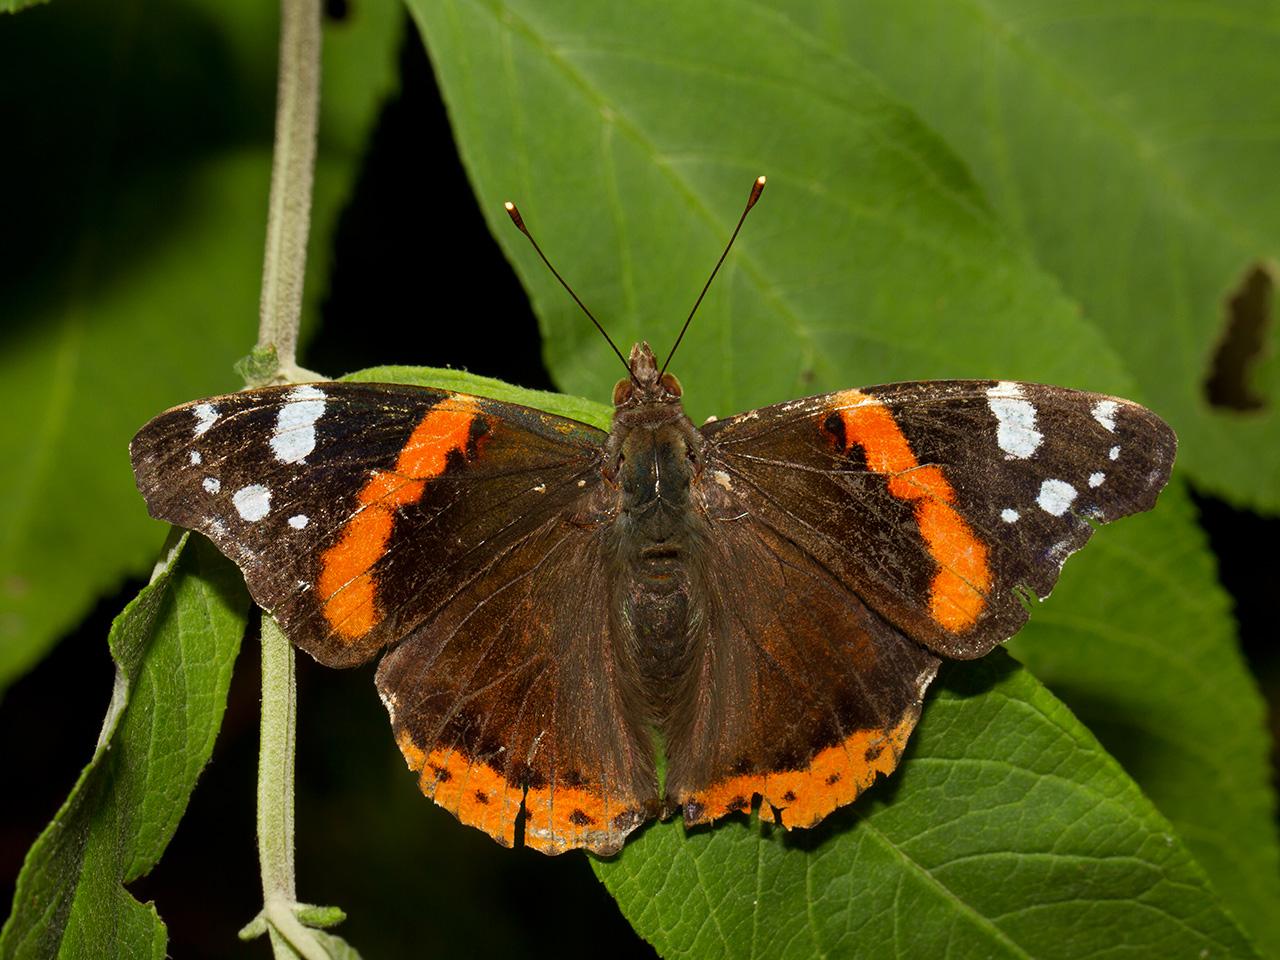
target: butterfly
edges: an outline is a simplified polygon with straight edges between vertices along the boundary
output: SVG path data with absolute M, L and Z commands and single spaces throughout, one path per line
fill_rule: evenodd
M 1155 413 L 1123 399 L 1059 387 L 994 380 L 921 381 L 853 389 L 781 403 L 696 426 L 683 411 L 681 385 L 642 341 L 629 352 L 610 431 L 520 405 L 451 391 L 395 384 L 332 382 L 261 388 L 184 404 L 149 421 L 131 442 L 132 468 L 151 515 L 205 534 L 240 567 L 254 601 L 275 617 L 290 640 L 326 666 L 349 667 L 382 655 L 375 678 L 398 744 L 424 795 L 506 846 L 516 841 L 550 854 L 581 847 L 607 856 L 651 818 L 680 815 L 688 827 L 758 807 L 761 820 L 811 828 L 897 766 L 941 658 L 978 658 L 1015 633 L 1028 617 L 1027 598 L 1048 596 L 1066 559 L 1103 523 L 1151 508 L 1170 475 L 1177 437 Z M 666 758 L 661 787 L 656 762 L 659 742 Z

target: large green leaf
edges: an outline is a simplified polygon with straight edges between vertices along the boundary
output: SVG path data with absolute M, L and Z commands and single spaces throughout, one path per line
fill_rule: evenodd
M 624 345 L 643 336 L 661 350 L 671 342 L 726 238 L 756 174 L 768 174 L 769 187 L 694 324 L 676 364 L 695 415 L 721 414 L 827 387 L 925 377 L 997 375 L 1119 390 L 1131 386 L 1101 336 L 995 222 L 979 192 L 945 146 L 842 56 L 835 56 L 775 15 L 749 4 L 613 4 L 410 0 L 439 74 L 462 155 L 493 229 L 509 252 L 543 320 L 548 362 L 566 390 L 606 398 L 621 366 L 507 220 L 500 203 L 509 197 L 582 297 Z
M 0 178 L 8 185 L 2 229 L 8 242 L 0 273 L 4 319 L 0 338 L 0 458 L 0 688 L 35 661 L 99 594 L 143 569 L 158 545 L 158 527 L 149 521 L 131 481 L 126 446 L 134 431 L 154 413 L 193 396 L 236 388 L 233 364 L 255 340 L 275 94 L 277 5 L 246 0 L 143 0 L 122 6 L 68 0 L 4 21 L 0 30 L 0 90 L 4 91 L 5 150 L 0 150 Z M 354 4 L 348 19 L 327 29 L 324 102 L 308 300 L 316 302 L 329 259 L 325 251 L 377 105 L 392 82 L 398 22 L 393 4 Z
M 501 214 L 500 201 L 510 195 L 584 299 L 626 340 L 641 334 L 668 343 L 702 277 L 695 263 L 714 260 L 753 174 L 766 172 L 771 184 L 675 363 L 694 414 L 723 413 L 804 393 L 900 378 L 997 375 L 1138 393 L 1114 351 L 992 213 L 951 152 L 845 54 L 788 19 L 755 5 L 600 7 L 583 3 L 411 2 L 434 59 L 465 161 L 485 210 L 534 297 L 548 338 L 547 359 L 564 385 L 604 399 L 618 366 Z M 1064 692 L 1087 709 L 1092 698 L 1127 688 L 1166 698 L 1164 730 L 1149 725 L 1124 760 L 1189 835 L 1254 935 L 1274 943 L 1276 925 L 1259 910 L 1274 889 L 1276 851 L 1257 691 L 1242 669 L 1205 549 L 1180 498 L 1144 521 L 1138 549 L 1178 545 L 1182 553 L 1151 562 L 1169 576 L 1136 579 L 1131 567 L 1100 567 L 1045 610 L 1121 610 L 1120 585 L 1145 593 L 1117 622 L 1129 637 L 1170 638 L 1169 656 L 1194 656 L 1199 667 L 1181 684 L 1152 679 L 1152 664 L 1112 653 L 1118 634 L 1091 644 L 1092 622 L 1054 641 L 1078 675 L 1106 675 L 1103 688 L 1064 682 Z M 1220 756 L 1235 767 L 1238 818 L 1225 822 L 1203 798 L 1204 780 L 1185 778 L 1188 747 L 1204 736 L 1206 720 L 1219 702 L 1230 702 L 1233 721 L 1215 731 Z M 1182 614 L 1187 589 L 1204 598 L 1195 627 Z M 1203 710 L 1178 711 L 1184 695 L 1206 704 Z
M 1271 955 L 1280 954 L 1280 865 L 1270 773 L 1265 704 L 1256 693 L 1231 629 L 1230 600 L 1216 582 L 1214 566 L 1182 484 L 1176 480 L 1162 496 L 1157 512 L 1128 520 L 1099 534 L 1087 550 L 1068 564 L 1057 590 L 1010 646 L 1013 652 L 1062 698 L 1139 783 L 1173 825 L 1245 927 Z
M 248 600 L 237 570 L 202 538 L 177 543 L 158 575 L 113 623 L 108 643 L 116 663 L 116 683 L 97 749 L 65 804 L 29 852 L 15 890 L 13 909 L 0 935 L 0 956 L 7 958 L 165 957 L 166 935 L 153 906 L 138 903 L 122 886 L 151 871 L 171 839 L 199 774 L 209 757 L 220 725 L 233 666 L 244 629 Z
M 1280 259 L 1280 191 L 1274 189 L 1280 146 L 1280 5 L 1266 0 L 1223 3 L 1212 0 L 1086 0 L 969 0 L 904 4 L 886 0 L 817 5 L 797 0 L 772 0 L 791 26 L 833 55 L 847 55 L 920 113 L 965 160 L 1006 223 L 1083 306 L 1140 383 L 1144 396 L 1169 418 L 1182 438 L 1181 464 L 1202 484 L 1230 498 L 1268 511 L 1280 511 L 1280 337 L 1274 322 L 1253 373 L 1253 389 L 1268 401 L 1268 409 L 1244 414 L 1210 408 L 1204 394 L 1214 351 L 1224 331 L 1225 300 L 1255 261 Z
M 1205 958 L 1255 955 L 1229 917 L 1217 906 L 1203 874 L 1165 820 L 1061 703 L 999 652 L 979 663 L 946 667 L 897 775 L 810 835 L 788 836 L 744 818 L 720 828 L 686 834 L 678 822 L 651 827 L 612 861 L 593 864 L 637 930 L 666 957 L 792 957 L 837 956 L 1078 958 L 1091 957 Z
M 0 0 L 0 13 L 14 13 L 27 7 L 42 3 L 48 2 L 48 0 Z

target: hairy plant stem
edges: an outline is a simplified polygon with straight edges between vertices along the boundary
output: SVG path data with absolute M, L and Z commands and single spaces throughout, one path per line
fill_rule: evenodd
M 295 650 L 272 617 L 263 612 L 261 624 L 262 668 L 262 705 L 257 806 L 257 831 L 265 914 L 275 956 L 281 960 L 298 954 L 309 960 L 326 960 L 328 954 L 295 916 L 296 894 L 294 859 L 294 790 L 296 707 Z
M 275 374 L 262 379 L 285 382 L 316 378 L 296 366 L 296 353 L 302 303 L 316 146 L 321 48 L 321 0 L 281 0 L 281 34 L 277 113 L 260 313 L 260 327 L 256 355 L 275 355 Z M 257 804 L 257 833 L 266 926 L 277 960 L 299 956 L 311 960 L 324 960 L 328 953 L 297 917 L 294 857 L 294 793 L 296 694 L 294 649 L 273 619 L 265 611 L 262 617 L 262 706 Z
M 297 343 L 302 304 L 316 151 L 322 35 L 320 0 L 281 0 L 281 34 L 276 125 L 260 309 L 260 322 L 257 352 L 275 351 L 277 381 L 285 382 L 319 378 L 296 366 Z

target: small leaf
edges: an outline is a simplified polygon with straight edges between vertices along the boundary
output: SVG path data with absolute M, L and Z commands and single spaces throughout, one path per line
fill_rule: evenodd
M 332 960 L 361 960 L 360 955 L 357 950 L 340 937 L 320 930 L 314 930 L 313 935 L 314 939 L 327 953 Z
M 357 950 L 340 937 L 320 930 L 311 930 L 311 937 L 314 944 L 324 951 L 325 955 L 333 960 L 360 960 L 360 955 Z M 278 960 L 282 957 L 297 957 L 302 960 L 301 955 L 295 951 L 273 930 L 273 945 L 282 945 L 287 952 L 282 953 L 277 950 L 275 955 Z
M 294 924 L 291 930 L 292 938 L 275 926 L 265 909 L 238 932 L 239 939 L 249 941 L 265 935 L 269 936 L 275 958 L 308 958 L 320 953 L 334 960 L 360 960 L 359 953 L 342 938 L 319 929 L 335 926 L 346 919 L 346 913 L 337 907 L 302 904 L 292 904 L 292 911 L 300 926 Z M 299 940 L 307 940 L 305 947 Z
M 1215 898 L 1203 874 L 1165 821 L 1066 708 L 1002 652 L 975 663 L 944 666 L 936 693 L 930 697 L 916 737 L 894 777 L 812 832 L 785 833 L 745 819 L 686 834 L 679 822 L 652 826 L 613 860 L 592 862 L 633 926 L 666 957 L 958 956 L 963 957 L 1253 957 L 1254 952 Z
M 164 957 L 167 933 L 151 905 L 139 904 L 123 887 L 151 870 L 169 842 L 210 753 L 220 725 L 233 666 L 245 625 L 248 602 L 238 571 L 202 538 L 184 539 L 174 548 L 164 570 L 133 600 L 112 626 L 109 643 L 117 668 L 115 691 L 97 750 L 60 811 L 29 852 L 17 882 L 12 911 L 0 935 L 0 957 Z
M 295 912 L 300 922 L 309 927 L 326 929 L 342 923 L 346 918 L 346 914 L 341 908 L 334 906 L 322 906 L 307 904 L 297 904 Z

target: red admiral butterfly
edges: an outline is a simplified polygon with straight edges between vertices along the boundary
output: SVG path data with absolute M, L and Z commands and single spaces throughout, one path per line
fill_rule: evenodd
M 645 820 L 679 811 L 689 826 L 748 809 L 759 795 L 761 819 L 809 828 L 895 768 L 942 657 L 977 658 L 1016 632 L 1028 617 L 1026 598 L 1048 595 L 1063 563 L 1101 523 L 1151 508 L 1169 476 L 1177 440 L 1151 411 L 1122 399 L 1050 386 L 996 381 L 933 381 L 891 384 L 795 400 L 695 426 L 682 410 L 680 385 L 640 343 L 615 391 L 611 432 L 519 405 L 439 390 L 390 384 L 324 383 L 257 389 L 179 406 L 148 422 L 130 446 L 137 481 L 153 516 L 202 532 L 239 565 L 253 596 L 295 644 L 329 667 L 356 666 L 385 650 L 376 677 L 400 747 L 426 796 L 508 846 L 522 815 L 524 843 L 549 854 L 577 847 L 613 854 Z M 656 733 L 668 758 L 662 789 L 655 769 Z

